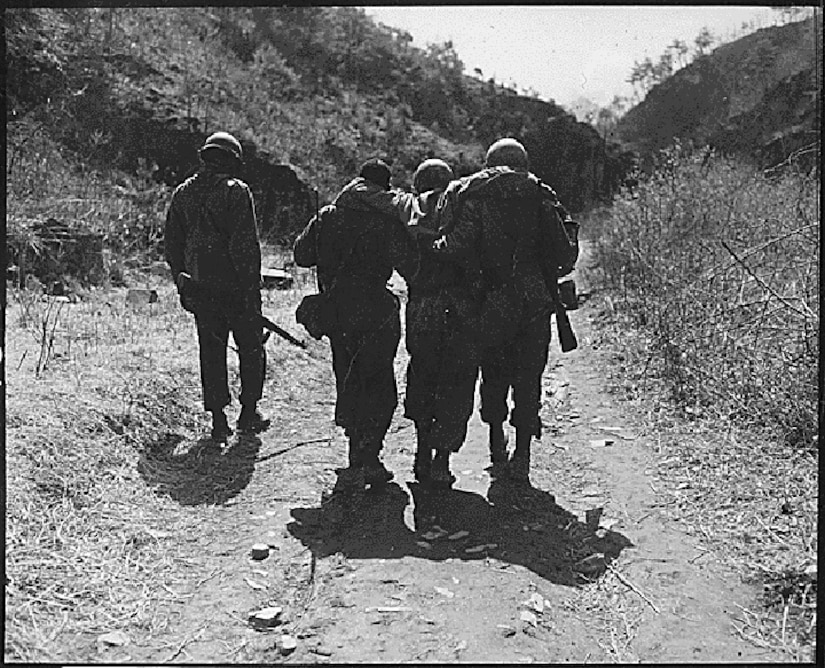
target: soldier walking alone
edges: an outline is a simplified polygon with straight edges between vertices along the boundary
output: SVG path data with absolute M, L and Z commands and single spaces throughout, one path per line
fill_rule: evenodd
M 434 244 L 438 252 L 459 262 L 465 273 L 477 305 L 477 331 L 481 348 L 481 419 L 489 425 L 489 444 L 493 477 L 507 473 L 517 481 L 528 482 L 532 438 L 540 436 L 541 376 L 546 365 L 551 334 L 550 316 L 557 298 L 557 277 L 571 271 L 577 257 L 576 224 L 569 220 L 563 224 L 556 216 L 557 199 L 554 191 L 528 171 L 528 156 L 523 146 L 515 139 L 505 138 L 491 145 L 486 155 L 486 168 L 469 177 L 452 183 L 444 195 L 439 210 L 442 236 Z M 516 431 L 515 449 L 509 462 L 503 424 L 508 415 Z M 511 388 L 514 406 L 510 413 L 507 400 Z
M 335 415 L 336 424 L 343 427 L 349 442 L 348 467 L 339 472 L 339 484 L 348 489 L 386 483 L 394 477 L 378 458 L 398 400 L 393 364 L 400 337 L 399 300 L 386 286 L 394 268 L 406 278 L 414 268 L 415 254 L 411 239 L 399 217 L 390 188 L 391 171 L 382 160 L 372 159 L 362 165 L 359 176 L 345 186 L 333 201 L 312 218 L 294 243 L 294 260 L 299 267 L 317 267 L 319 290 L 327 294 L 332 315 L 328 335 L 332 350 L 337 396 Z
M 165 254 L 184 307 L 194 314 L 197 327 L 204 408 L 212 414 L 212 438 L 223 441 L 232 433 L 224 410 L 231 402 L 227 373 L 227 345 L 230 331 L 238 348 L 241 384 L 240 401 L 242 408 L 236 427 L 242 431 L 261 432 L 271 423 L 258 412 L 257 405 L 262 396 L 266 362 L 262 327 L 259 321 L 261 310 L 260 286 L 261 254 L 253 197 L 247 185 L 235 176 L 243 165 L 243 150 L 237 139 L 229 133 L 218 132 L 209 136 L 199 151 L 200 167 L 196 174 L 176 188 L 168 211 L 165 229 Z

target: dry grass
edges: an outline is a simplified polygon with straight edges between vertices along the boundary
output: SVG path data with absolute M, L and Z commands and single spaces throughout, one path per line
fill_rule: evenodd
M 816 620 L 817 488 L 817 454 L 809 449 L 792 447 L 762 431 L 745 429 L 718 415 L 697 416 L 685 413 L 670 403 L 666 381 L 657 377 L 647 355 L 649 335 L 635 329 L 611 311 L 608 300 L 595 300 L 604 307 L 599 332 L 617 353 L 606 381 L 609 389 L 627 401 L 628 409 L 638 413 L 638 421 L 647 425 L 650 433 L 657 434 L 657 475 L 663 484 L 656 483 L 666 515 L 679 522 L 748 583 L 763 593 L 746 610 L 742 610 L 737 623 L 742 636 L 756 645 L 782 652 L 792 661 L 812 661 Z
M 739 633 L 755 644 L 784 652 L 793 661 L 812 660 L 816 620 L 817 478 L 816 370 L 818 365 L 819 185 L 816 175 L 800 173 L 790 163 L 781 171 L 765 174 L 710 153 L 696 154 L 678 147 L 664 154 L 657 171 L 586 226 L 598 247 L 598 267 L 589 278 L 605 289 L 600 330 L 617 352 L 610 378 L 612 389 L 633 403 L 659 435 L 659 475 L 664 482 L 670 516 L 683 522 L 747 581 L 761 588 L 763 596 L 741 615 Z
M 6 320 L 7 415 L 6 476 L 6 661 L 74 661 L 95 658 L 78 653 L 99 635 L 119 628 L 140 635 L 149 643 L 170 624 L 170 604 L 176 600 L 168 585 L 186 565 L 186 538 L 196 534 L 208 508 L 187 506 L 170 495 L 177 482 L 165 486 L 139 466 L 153 446 L 172 438 L 193 456 L 179 460 L 190 470 L 207 423 L 201 402 L 193 319 L 180 308 L 170 282 L 151 276 L 139 278 L 142 285 L 159 289 L 160 302 L 140 307 L 125 304 L 125 290 L 91 290 L 80 303 L 64 303 L 58 309 L 53 298 L 41 298 L 25 291 L 10 289 Z M 298 334 L 292 315 L 302 289 L 272 293 L 265 298 L 264 311 Z M 296 378 L 310 362 L 280 343 L 268 343 L 269 366 L 294 366 Z M 230 353 L 230 376 L 237 384 L 237 358 Z M 48 322 L 49 342 L 42 342 L 42 323 Z M 270 373 L 268 392 L 278 378 Z

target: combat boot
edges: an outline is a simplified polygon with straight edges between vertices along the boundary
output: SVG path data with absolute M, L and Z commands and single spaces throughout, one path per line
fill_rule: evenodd
M 212 414 L 212 421 L 211 438 L 216 442 L 225 442 L 229 436 L 233 433 L 231 428 L 229 427 L 227 419 L 223 409 L 218 409 L 210 411 Z
M 450 488 L 456 481 L 455 476 L 450 472 L 449 463 L 450 452 L 444 449 L 440 449 L 436 451 L 432 464 L 430 480 L 430 484 L 435 487 L 442 488 Z
M 517 428 L 516 433 L 516 446 L 509 463 L 509 475 L 515 481 L 529 484 L 529 476 L 531 460 L 531 452 L 532 434 L 527 434 Z
M 261 415 L 257 408 L 257 403 L 243 405 L 240 415 L 237 422 L 238 431 L 250 433 L 259 433 L 264 431 L 269 428 L 271 421 Z
M 489 445 L 491 465 L 487 470 L 493 478 L 504 476 L 507 469 L 507 446 L 508 440 L 503 428 L 502 423 L 491 423 L 489 427 Z
M 430 479 L 432 464 L 432 448 L 430 444 L 430 437 L 433 424 L 429 421 L 425 422 L 421 422 L 416 422 L 417 449 L 414 460 L 413 472 L 417 482 L 422 483 Z
M 394 478 L 394 474 L 386 468 L 379 458 L 379 454 L 383 445 L 382 439 L 378 438 L 369 437 L 364 439 L 363 444 L 363 463 L 364 481 L 366 485 L 375 486 L 380 486 L 386 484 Z
M 351 493 L 359 491 L 363 491 L 365 485 L 363 465 L 364 461 L 364 456 L 361 436 L 356 430 L 348 429 L 346 433 L 349 441 L 348 452 L 348 467 L 339 469 L 337 471 L 338 478 L 334 488 L 335 492 Z

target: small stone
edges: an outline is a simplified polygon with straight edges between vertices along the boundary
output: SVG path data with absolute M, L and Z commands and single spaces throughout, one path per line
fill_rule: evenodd
M 590 441 L 590 446 L 594 448 L 598 448 L 607 447 L 613 445 L 614 441 L 610 439 L 595 439 Z
M 544 598 L 537 592 L 532 594 L 529 600 L 524 604 L 531 608 L 538 613 L 542 613 L 544 609 Z
M 293 652 L 297 647 L 298 643 L 296 638 L 287 634 L 283 634 L 280 638 L 278 645 L 279 649 L 282 654 L 287 654 Z
M 521 611 L 520 617 L 521 621 L 522 621 L 535 627 L 538 623 L 538 619 L 535 613 L 527 610 Z
M 507 625 L 500 624 L 496 626 L 501 630 L 503 636 L 507 638 L 515 635 L 517 630 Z
M 365 612 L 395 613 L 404 612 L 411 612 L 413 608 L 402 606 L 379 606 L 375 607 L 366 607 Z
M 261 609 L 250 614 L 249 618 L 249 622 L 254 626 L 262 628 L 268 628 L 276 626 L 281 623 L 280 617 L 281 617 L 283 611 L 280 606 L 274 606 Z
M 332 650 L 324 646 L 316 646 L 312 651 L 317 654 L 323 656 L 330 656 L 333 654 Z
M 267 585 L 255 581 L 250 578 L 244 578 L 246 583 L 253 589 L 258 590 L 266 589 Z
M 434 528 L 421 536 L 428 541 L 434 540 L 446 535 L 447 532 L 441 529 Z
M 124 646 L 129 644 L 130 638 L 125 632 L 117 630 L 103 634 L 97 638 L 97 641 L 105 645 L 112 646 Z
M 152 289 L 129 289 L 126 296 L 126 302 L 133 305 L 150 304 L 158 302 L 158 294 L 156 290 Z
M 436 586 L 434 588 L 436 592 L 447 598 L 452 598 L 456 595 L 453 592 L 446 588 Z
M 255 560 L 262 560 L 266 559 L 269 555 L 269 545 L 265 543 L 257 543 L 252 546 L 250 553 L 251 558 Z
M 427 550 L 432 549 L 432 547 L 428 542 L 422 541 L 416 541 L 416 545 L 417 545 L 422 548 Z
M 462 530 L 453 534 L 448 537 L 449 540 L 459 540 L 466 537 L 470 535 L 468 531 Z

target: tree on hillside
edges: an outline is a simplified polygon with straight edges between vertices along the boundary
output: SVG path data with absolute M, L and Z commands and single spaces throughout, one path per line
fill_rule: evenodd
M 716 40 L 716 38 L 711 31 L 707 27 L 703 27 L 700 32 L 694 40 L 694 43 L 696 47 L 696 57 L 709 54 L 712 47 Z
M 689 47 L 685 41 L 676 38 L 668 48 L 675 56 L 679 68 L 685 67 L 688 63 L 687 56 L 689 52 Z

